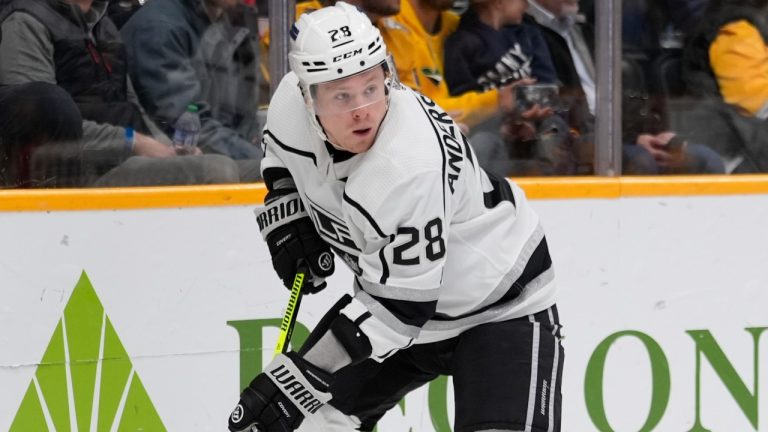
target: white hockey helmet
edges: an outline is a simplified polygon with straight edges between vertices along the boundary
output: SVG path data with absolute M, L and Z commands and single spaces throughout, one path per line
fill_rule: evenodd
M 332 81 L 353 75 L 380 64 L 387 60 L 387 50 L 379 31 L 370 21 L 367 16 L 355 7 L 339 0 L 334 6 L 325 7 L 311 13 L 303 14 L 291 29 L 292 44 L 289 59 L 290 66 L 303 84 L 308 86 L 319 83 Z
M 298 77 L 307 108 L 310 113 L 312 122 L 322 139 L 327 140 L 325 132 L 315 116 L 325 114 L 337 114 L 358 109 L 386 98 L 387 102 L 392 88 L 399 85 L 395 68 L 379 31 L 362 11 L 347 3 L 340 1 L 333 6 L 326 7 L 310 13 L 303 14 L 293 26 L 290 33 L 292 41 L 289 62 L 292 70 Z M 382 95 L 377 99 L 362 99 L 330 108 L 326 106 L 321 109 L 314 99 L 317 84 L 339 81 L 369 71 L 376 67 L 382 67 L 385 74 L 385 91 L 376 94 Z

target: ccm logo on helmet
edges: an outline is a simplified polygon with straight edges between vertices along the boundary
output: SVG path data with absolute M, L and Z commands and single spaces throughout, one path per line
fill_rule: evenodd
M 333 63 L 340 61 L 344 59 L 346 59 L 362 54 L 363 49 L 359 47 L 359 49 L 354 50 L 337 56 L 333 58 Z

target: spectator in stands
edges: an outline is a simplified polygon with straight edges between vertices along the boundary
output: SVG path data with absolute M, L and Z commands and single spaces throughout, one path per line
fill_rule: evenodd
M 702 99 L 695 107 L 692 130 L 704 130 L 700 138 L 715 148 L 726 160 L 728 172 L 768 172 L 768 82 L 768 0 L 712 0 L 705 11 L 700 23 L 688 40 L 683 61 L 683 73 L 688 93 Z
M 82 154 L 79 141 L 82 137 L 82 119 L 79 110 L 69 94 L 58 86 L 46 83 L 29 83 L 12 86 L 0 86 L 0 188 L 13 187 L 63 187 L 79 185 L 80 181 Z M 6 5 L 10 4 L 10 0 L 0 0 L 0 14 Z M 0 44 L 2 41 L 2 29 L 0 25 Z
M 531 66 L 532 76 L 536 78 L 537 83 L 553 84 L 557 83 L 557 74 L 554 68 L 551 55 L 538 25 L 533 17 L 526 13 L 522 16 L 522 23 L 518 24 L 502 26 L 501 31 L 507 40 L 508 45 L 512 46 L 516 44 L 520 45 L 523 51 L 531 54 Z
M 394 17 L 382 18 L 377 23 L 384 39 L 393 56 L 401 81 L 432 99 L 457 119 L 471 128 L 478 125 L 496 115 L 499 110 L 508 111 L 512 109 L 512 91 L 510 86 L 483 92 L 470 91 L 458 96 L 451 96 L 444 78 L 444 44 L 446 39 L 458 26 L 459 16 L 449 10 L 453 4 L 453 0 L 402 0 L 400 13 Z
M 459 95 L 469 91 L 485 91 L 502 87 L 532 76 L 533 54 L 528 51 L 524 51 L 520 43 L 503 33 L 503 29 L 507 26 L 522 24 L 524 12 L 527 7 L 527 0 L 471 0 L 469 9 L 462 15 L 456 31 L 447 37 L 445 44 L 445 80 L 452 95 Z M 548 58 L 546 66 L 553 71 L 552 63 Z
M 623 65 L 622 111 L 623 173 L 628 174 L 675 174 L 698 173 L 720 174 L 726 172 L 723 161 L 712 149 L 700 144 L 690 144 L 688 139 L 682 134 L 670 130 L 666 113 L 651 96 L 643 79 L 636 75 L 643 74 L 641 69 L 631 62 L 625 61 Z
M 82 118 L 84 168 L 91 177 L 82 182 L 102 186 L 121 186 L 237 182 L 237 168 L 233 161 L 225 157 L 177 156 L 173 147 L 150 136 L 154 125 L 146 121 L 125 72 L 126 66 L 123 44 L 113 23 L 106 17 L 107 2 L 103 0 L 44 0 L 38 1 L 14 0 L 0 10 L 0 21 L 3 37 L 0 43 L 0 86 L 14 86 L 36 82 L 56 84 L 65 90 L 76 103 Z M 128 126 L 138 131 L 131 140 L 126 139 Z M 30 143 L 15 143 L 22 146 Z
M 82 152 L 79 142 L 83 134 L 83 122 L 79 109 L 68 93 L 56 85 L 42 82 L 0 87 L 0 187 L 72 187 L 81 185 L 81 170 Z
M 596 92 L 594 63 L 592 54 L 594 47 L 591 28 L 582 25 L 583 20 L 579 13 L 579 0 L 529 0 L 529 12 L 540 26 L 548 46 L 560 81 L 565 93 L 581 93 L 587 102 L 590 113 L 594 114 Z
M 537 70 L 545 70 L 545 79 L 556 76 L 546 47 L 542 39 L 543 51 L 530 51 L 533 37 L 521 30 L 527 30 L 539 37 L 538 29 L 534 26 L 513 30 L 511 26 L 522 27 L 528 0 L 471 0 L 469 9 L 462 16 L 457 30 L 447 38 L 445 45 L 445 78 L 452 95 L 461 95 L 468 91 L 483 91 L 500 88 L 505 85 L 532 84 L 533 64 L 538 60 Z M 574 165 L 569 154 L 569 129 L 563 118 L 554 114 L 555 105 L 544 107 L 537 104 L 523 112 L 517 109 L 507 114 L 497 116 L 498 121 L 474 130 L 471 140 L 481 166 L 500 175 L 530 175 L 573 174 Z M 525 51 L 518 37 L 527 42 Z
M 541 28 L 553 57 L 553 61 L 562 85 L 561 93 L 565 93 L 572 100 L 583 100 L 593 115 L 596 103 L 595 70 L 593 56 L 593 31 L 587 26 L 581 27 L 585 20 L 579 13 L 579 0 L 529 0 L 530 5 L 529 12 L 535 17 Z M 649 129 L 635 129 L 624 137 L 631 136 L 634 142 L 624 142 L 622 155 L 623 173 L 631 175 L 640 174 L 681 173 L 722 173 L 722 162 L 717 154 L 705 145 L 691 143 L 666 127 L 657 123 L 656 127 Z M 635 111 L 626 111 L 625 124 L 640 113 Z M 624 101 L 629 99 L 634 89 L 623 88 Z M 640 99 L 647 102 L 647 95 L 642 95 Z M 594 118 L 590 116 L 587 121 L 594 122 Z M 576 101 L 571 107 L 579 106 Z
M 200 108 L 202 128 L 199 145 L 204 152 L 225 155 L 237 160 L 243 182 L 260 179 L 259 164 L 263 155 L 260 145 L 260 131 L 257 123 L 258 79 L 258 35 L 245 28 L 232 26 L 226 12 L 237 6 L 239 0 L 165 0 L 149 2 L 137 11 L 121 31 L 126 43 L 129 74 L 136 87 L 139 99 L 150 115 L 164 130 L 169 131 L 188 105 L 195 104 Z

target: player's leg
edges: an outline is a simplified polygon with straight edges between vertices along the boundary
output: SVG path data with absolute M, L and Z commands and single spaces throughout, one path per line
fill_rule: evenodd
M 384 414 L 393 407 L 408 393 L 431 381 L 440 374 L 448 371 L 447 366 L 440 364 L 440 357 L 434 354 L 440 351 L 449 351 L 446 344 L 454 345 L 456 341 L 443 341 L 435 344 L 417 345 L 397 353 L 383 362 L 379 363 L 369 359 L 357 365 L 341 369 L 337 374 L 332 390 L 333 398 L 330 404 L 345 414 L 355 416 L 361 422 L 360 431 L 371 431 Z
M 456 409 L 455 432 L 506 431 L 560 432 L 560 424 L 562 367 L 564 354 L 560 339 L 560 328 L 557 310 L 555 306 L 539 313 L 518 319 L 478 326 L 460 335 L 453 360 Z

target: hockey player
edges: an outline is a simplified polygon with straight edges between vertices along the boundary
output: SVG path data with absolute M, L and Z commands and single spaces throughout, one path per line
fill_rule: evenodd
M 440 375 L 452 375 L 455 391 L 455 431 L 559 431 L 563 356 L 552 266 L 541 225 L 520 188 L 502 179 L 490 178 L 478 165 L 469 144 L 452 119 L 430 99 L 400 85 L 379 32 L 362 13 L 344 2 L 303 15 L 292 29 L 291 72 L 284 77 L 271 101 L 264 136 L 263 176 L 269 190 L 259 224 L 273 258 L 274 269 L 288 287 L 298 266 L 306 264 L 309 270 L 308 292 L 320 291 L 333 270 L 332 249 L 354 271 L 354 297 L 346 295 L 319 321 L 300 351 L 278 356 L 247 386 L 229 420 L 229 430 L 292 431 L 310 416 L 311 430 L 333 431 L 372 430 L 380 418 L 406 394 Z

